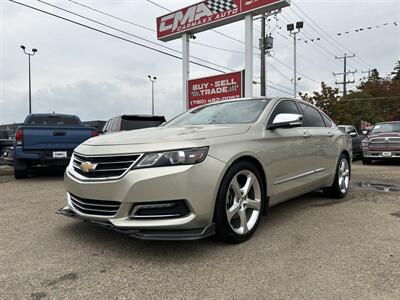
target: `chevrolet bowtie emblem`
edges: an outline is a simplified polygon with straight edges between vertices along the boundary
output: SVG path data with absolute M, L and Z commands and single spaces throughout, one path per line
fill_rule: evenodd
M 82 162 L 80 166 L 80 168 L 83 172 L 88 173 L 95 170 L 97 166 L 97 164 L 93 164 L 90 162 Z

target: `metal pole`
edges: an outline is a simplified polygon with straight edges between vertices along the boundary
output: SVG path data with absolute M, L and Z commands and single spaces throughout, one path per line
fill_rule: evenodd
M 266 96 L 266 65 L 265 46 L 265 25 L 266 19 L 265 15 L 262 15 L 261 20 L 261 38 L 260 42 L 261 62 L 261 66 L 260 70 L 261 74 L 260 73 L 261 81 L 261 88 L 260 95 L 262 96 Z
M 29 75 L 29 114 L 33 113 L 32 112 L 31 101 L 31 65 L 30 61 L 31 55 L 28 55 L 28 59 L 29 71 L 28 69 Z
M 347 94 L 347 54 L 345 54 L 344 57 L 344 65 L 343 82 L 343 96 L 346 96 Z
M 297 33 L 295 32 L 293 33 L 294 41 L 294 76 L 293 80 L 294 84 L 294 98 L 297 98 L 297 63 L 296 59 L 297 43 L 296 37 Z
M 154 98 L 154 81 L 151 81 L 152 85 L 152 115 L 153 117 L 155 113 Z
M 252 97 L 253 95 L 253 17 L 251 14 L 247 15 L 246 14 L 245 21 L 245 96 L 248 97 Z
M 188 96 L 188 81 L 190 77 L 189 60 L 190 53 L 189 42 L 189 34 L 185 32 L 182 36 L 182 72 L 183 76 L 182 81 L 183 89 L 183 93 L 182 97 L 183 101 L 183 111 L 185 111 L 189 109 Z

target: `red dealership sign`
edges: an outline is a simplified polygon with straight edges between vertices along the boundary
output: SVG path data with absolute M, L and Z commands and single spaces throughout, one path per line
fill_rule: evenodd
M 157 38 L 163 41 L 167 41 L 179 38 L 183 33 L 187 32 L 196 33 L 227 24 L 243 19 L 245 15 L 250 13 L 255 15 L 282 8 L 290 5 L 290 0 L 206 0 L 174 12 L 169 13 L 163 16 L 157 18 Z
M 240 71 L 238 72 L 230 73 L 214 76 L 190 80 L 189 79 L 188 86 L 188 93 L 189 109 L 202 105 L 218 101 L 238 98 L 243 97 L 244 93 L 243 82 L 244 75 L 244 71 Z

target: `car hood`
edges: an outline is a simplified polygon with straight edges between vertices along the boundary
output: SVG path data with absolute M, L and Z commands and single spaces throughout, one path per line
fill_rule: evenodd
M 390 132 L 386 133 L 383 133 L 371 134 L 366 137 L 369 139 L 373 138 L 386 137 L 400 137 L 400 133 L 398 132 Z
M 248 131 L 251 125 L 247 124 L 236 124 L 234 125 L 195 125 L 179 127 L 158 127 L 122 132 L 99 136 L 86 141 L 83 145 L 92 146 L 101 146 L 124 145 L 158 144 L 163 143 L 182 141 L 205 140 L 205 139 L 233 135 L 242 134 Z

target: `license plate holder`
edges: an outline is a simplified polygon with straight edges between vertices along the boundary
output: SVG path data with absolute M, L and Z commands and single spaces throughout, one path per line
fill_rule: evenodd
M 382 157 L 392 157 L 392 153 L 390 152 L 382 152 Z
M 53 158 L 56 159 L 66 159 L 67 157 L 67 151 L 53 151 Z

